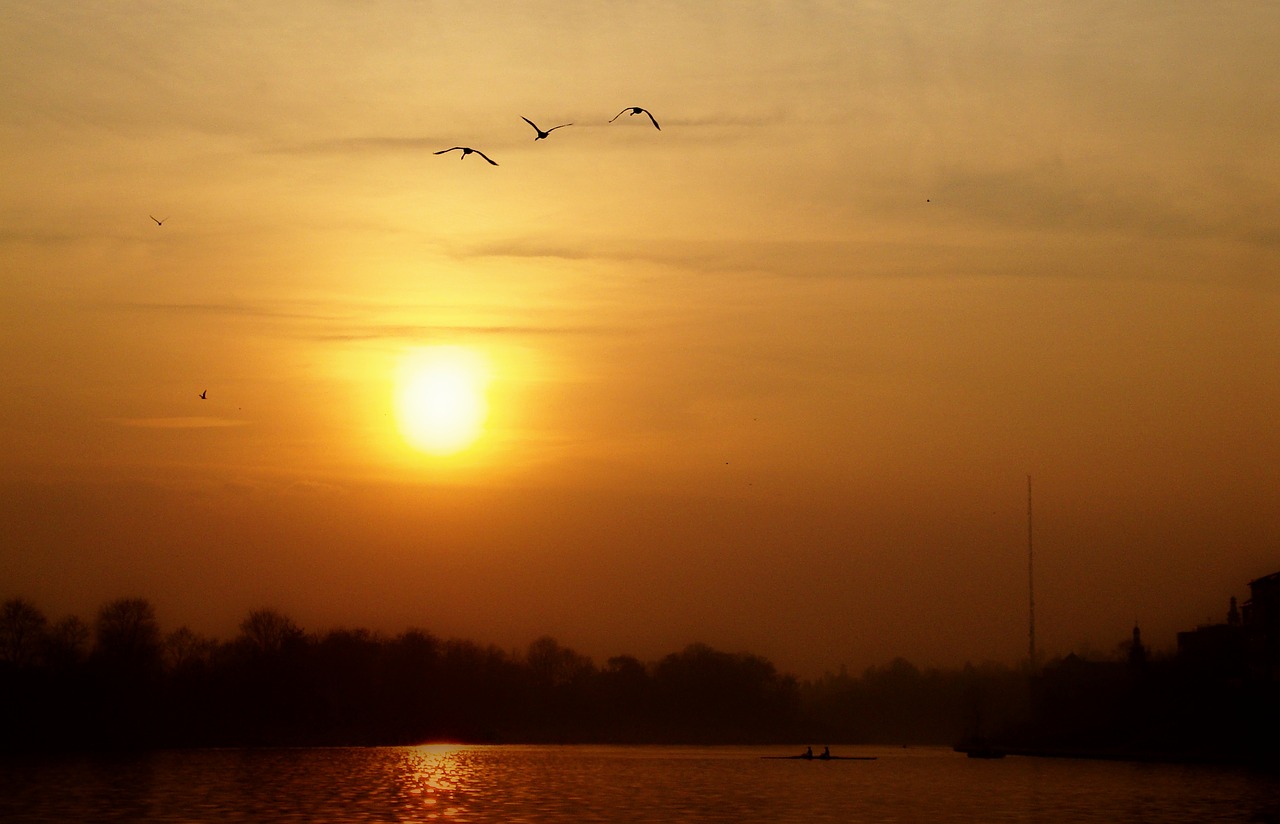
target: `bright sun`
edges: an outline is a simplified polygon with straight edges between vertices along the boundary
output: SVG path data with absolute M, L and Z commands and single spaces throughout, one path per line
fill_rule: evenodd
M 476 351 L 456 346 L 433 346 L 410 351 L 401 359 L 395 385 L 395 410 L 398 428 L 407 442 L 416 449 L 435 455 L 448 455 L 462 451 L 474 443 L 482 433 L 488 410 L 485 394 L 489 376 L 486 362 Z

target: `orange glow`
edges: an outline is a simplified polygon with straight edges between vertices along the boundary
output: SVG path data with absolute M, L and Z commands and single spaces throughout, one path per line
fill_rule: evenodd
M 197 4 L 56 3 L 58 14 L 9 14 L 0 30 L 4 225 L 0 240 L 0 592 L 87 621 L 111 597 L 154 597 L 164 624 L 227 638 L 251 608 L 277 607 L 307 627 L 363 626 L 390 634 L 411 626 L 513 650 L 544 633 L 595 657 L 664 655 L 690 641 L 763 655 L 807 678 L 902 657 L 918 665 L 1017 660 L 1026 654 L 1025 475 L 1036 476 L 1037 649 L 1047 657 L 1127 638 L 1137 617 L 1154 650 L 1222 609 L 1241 582 L 1273 572 L 1280 521 L 1280 288 L 1277 17 L 1272 4 L 1035 5 L 933 3 L 596 4 L 504 4 L 504 14 L 439 16 L 400 2 L 354 20 L 339 4 L 256 4 L 252 15 L 213 14 Z M 544 126 L 573 123 L 541 141 L 521 116 Z M 529 70 L 529 43 L 557 56 Z M 451 151 L 458 144 L 479 148 L 501 166 Z

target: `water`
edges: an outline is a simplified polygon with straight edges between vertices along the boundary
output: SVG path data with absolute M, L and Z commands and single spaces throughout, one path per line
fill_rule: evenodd
M 336 824 L 372 822 L 805 822 L 1280 822 L 1280 777 L 1244 769 L 1009 757 L 994 761 L 971 760 L 942 748 L 832 748 L 839 754 L 877 756 L 875 761 L 810 762 L 760 759 L 779 750 L 747 747 L 631 747 L 435 746 L 408 748 L 228 750 L 175 751 L 125 757 L 67 757 L 0 760 L 0 822 L 220 822 L 332 822 Z

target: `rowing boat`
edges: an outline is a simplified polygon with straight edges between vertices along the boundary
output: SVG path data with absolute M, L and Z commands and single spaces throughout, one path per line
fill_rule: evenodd
M 762 759 L 771 760 L 793 760 L 816 761 L 837 761 L 835 760 L 866 761 L 877 760 L 876 756 L 852 756 L 820 755 L 798 754 L 800 755 L 778 756 L 761 756 Z

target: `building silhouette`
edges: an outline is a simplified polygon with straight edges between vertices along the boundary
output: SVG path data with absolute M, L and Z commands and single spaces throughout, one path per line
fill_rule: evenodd
M 1280 682 L 1280 571 L 1250 582 L 1250 599 L 1243 607 L 1242 618 L 1250 674 L 1273 686 Z
M 1242 606 L 1232 597 L 1223 621 L 1178 633 L 1176 656 L 1150 656 L 1135 625 L 1131 638 L 1111 660 L 1089 660 L 1074 653 L 1047 664 L 1030 678 L 1030 717 L 1025 727 L 1008 731 L 1008 751 L 1032 754 L 1160 760 L 1243 762 L 1274 761 L 1278 749 L 1274 729 L 1280 729 L 1280 576 L 1280 571 L 1249 582 L 1250 597 Z
M 1238 607 L 1236 597 L 1232 597 L 1225 622 L 1200 626 L 1177 634 L 1177 660 L 1184 667 L 1195 671 L 1202 676 L 1242 682 L 1246 681 L 1259 686 L 1280 684 L 1280 571 L 1249 582 L 1250 596 L 1242 608 Z

